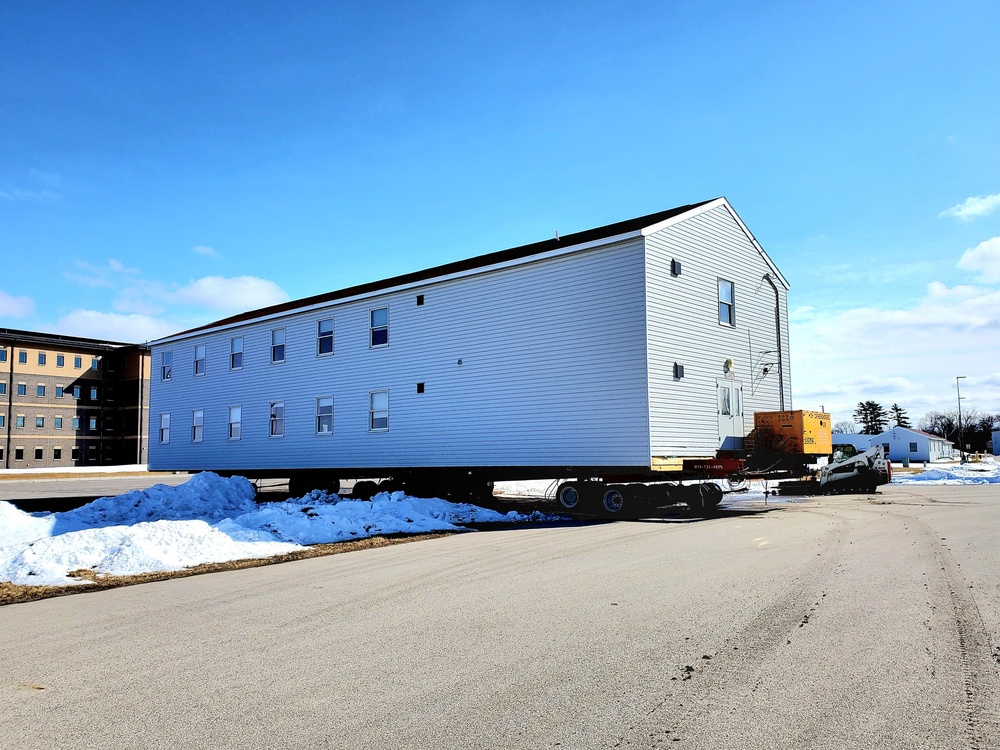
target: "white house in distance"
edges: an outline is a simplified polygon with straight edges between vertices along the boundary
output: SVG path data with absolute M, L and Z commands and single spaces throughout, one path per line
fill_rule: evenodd
M 150 470 L 210 470 L 253 477 L 395 477 L 421 471 L 458 471 L 491 479 L 641 474 L 677 457 L 714 456 L 720 448 L 738 446 L 753 424 L 754 411 L 791 410 L 786 280 L 726 200 L 719 198 L 245 313 L 152 342 Z
M 938 436 L 914 429 L 897 426 L 872 438 L 872 445 L 881 443 L 887 452 L 888 458 L 892 461 L 902 461 L 905 457 L 912 461 L 924 461 L 949 460 L 954 458 L 954 447 L 952 443 Z

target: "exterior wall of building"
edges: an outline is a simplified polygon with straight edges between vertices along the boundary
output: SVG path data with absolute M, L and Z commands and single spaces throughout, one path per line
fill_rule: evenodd
M 654 457 L 712 455 L 720 448 L 742 448 L 740 437 L 753 428 L 753 413 L 782 409 L 779 382 L 784 388 L 784 407 L 791 410 L 791 400 L 787 317 L 787 287 L 776 277 L 780 315 L 781 357 L 777 353 L 775 289 L 762 278 L 773 270 L 725 204 L 706 209 L 649 235 L 646 240 L 647 323 L 649 342 L 650 433 Z M 735 325 L 720 323 L 719 279 L 733 283 Z M 732 429 L 720 431 L 720 388 L 727 388 Z M 675 363 L 684 367 L 682 378 L 675 375 Z
M 888 446 L 888 456 L 891 461 L 902 461 L 905 457 L 911 461 L 933 461 L 953 458 L 953 452 L 952 445 L 946 441 L 920 432 L 900 427 L 895 427 L 874 438 L 872 444 L 881 443 Z
M 143 425 L 148 408 L 148 354 L 141 348 L 87 340 L 26 332 L 0 331 L 0 366 L 0 414 L 3 418 L 0 427 L 0 467 L 11 469 L 24 468 L 66 468 L 76 466 L 145 463 L 145 447 L 142 442 Z M 146 381 L 138 373 L 144 367 Z
M 387 290 L 365 297 L 160 342 L 153 345 L 150 469 L 239 469 L 496 466 L 649 466 L 645 345 L 644 242 L 638 239 L 484 271 L 459 279 L 426 282 L 405 290 Z M 388 307 L 388 346 L 371 346 L 370 311 Z M 318 354 L 318 322 L 333 319 L 334 353 Z M 332 432 L 317 435 L 319 398 L 333 398 Z M 284 330 L 285 362 L 270 362 L 271 330 Z M 270 413 L 274 402 L 282 405 L 283 435 L 272 437 Z M 242 337 L 242 367 L 229 368 L 232 338 Z M 372 415 L 372 398 L 387 398 L 388 414 Z M 204 374 L 195 374 L 196 346 L 205 346 Z M 239 437 L 231 436 L 229 414 L 239 408 Z M 171 357 L 171 378 L 162 379 L 165 353 Z M 162 415 L 169 415 L 169 435 L 159 436 Z M 387 429 L 373 428 L 372 420 L 387 417 Z

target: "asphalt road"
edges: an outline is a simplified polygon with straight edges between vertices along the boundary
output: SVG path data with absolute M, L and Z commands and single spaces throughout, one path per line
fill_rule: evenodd
M 914 488 L 890 485 L 876 497 L 842 496 L 777 506 L 771 511 L 701 521 L 629 522 L 482 532 L 249 570 L 222 573 L 0 608 L 0 746 L 23 748 L 654 748 L 1000 748 L 1000 486 Z

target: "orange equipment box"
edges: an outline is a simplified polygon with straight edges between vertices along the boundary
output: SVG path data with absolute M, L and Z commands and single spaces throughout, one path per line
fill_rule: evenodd
M 756 412 L 754 416 L 755 433 L 769 433 L 768 448 L 783 453 L 800 453 L 814 455 L 827 455 L 832 453 L 832 445 L 830 413 L 797 410 L 792 411 Z

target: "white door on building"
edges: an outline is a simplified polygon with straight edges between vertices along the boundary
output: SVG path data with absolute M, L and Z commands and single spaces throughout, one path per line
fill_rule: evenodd
M 717 400 L 719 428 L 720 449 L 743 449 L 743 439 L 745 435 L 743 416 L 743 401 L 742 382 L 720 378 L 717 382 Z

